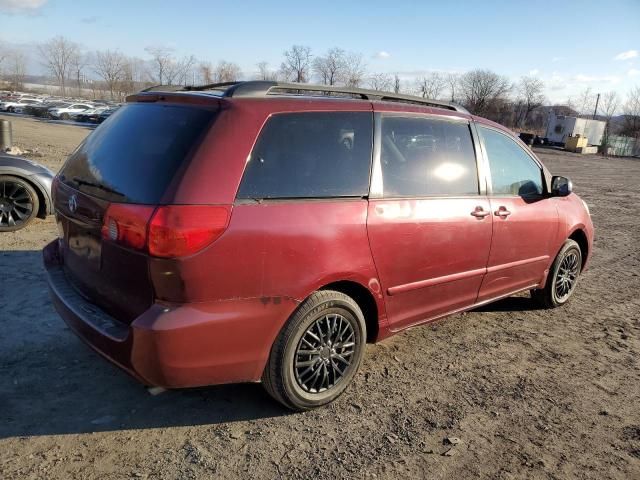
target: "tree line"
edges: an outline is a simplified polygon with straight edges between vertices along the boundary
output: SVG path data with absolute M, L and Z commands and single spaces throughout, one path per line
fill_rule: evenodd
M 215 64 L 197 59 L 192 55 L 179 57 L 171 47 L 155 45 L 145 47 L 146 58 L 130 57 L 117 50 L 83 51 L 79 45 L 60 35 L 38 46 L 38 59 L 57 86 L 62 96 L 85 96 L 88 89 L 94 97 L 99 96 L 117 100 L 148 86 L 161 84 L 168 85 L 206 84 L 237 81 L 242 78 L 286 81 L 306 83 L 311 82 L 333 86 L 357 87 L 411 94 L 436 100 L 444 100 L 463 105 L 471 112 L 517 129 L 539 131 L 545 126 L 548 112 L 539 108 L 549 103 L 544 94 L 545 86 L 542 80 L 533 76 L 523 76 L 517 82 L 486 69 L 476 69 L 462 73 L 429 72 L 412 79 L 401 78 L 398 74 L 370 71 L 362 54 L 335 47 L 315 56 L 310 47 L 295 44 L 283 53 L 281 64 L 273 69 L 266 61 L 257 62 L 255 71 L 247 75 L 236 62 L 221 60 Z M 609 126 L 614 115 L 620 112 L 637 119 L 640 87 L 632 91 L 624 102 L 616 92 L 606 92 L 600 96 L 599 112 Z M 25 78 L 27 60 L 23 52 L 9 51 L 0 47 L 0 66 L 6 71 L 5 78 L 17 89 L 21 88 Z M 593 112 L 596 95 L 588 88 L 578 96 L 568 100 L 564 105 L 554 107 L 556 113 L 589 115 Z M 625 133 L 640 137 L 640 120 L 629 120 L 625 124 Z

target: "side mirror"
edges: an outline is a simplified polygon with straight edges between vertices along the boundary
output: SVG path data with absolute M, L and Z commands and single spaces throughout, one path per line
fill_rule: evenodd
M 573 185 L 571 180 L 569 178 L 561 176 L 553 176 L 551 183 L 551 192 L 552 196 L 565 197 L 571 194 L 573 189 Z

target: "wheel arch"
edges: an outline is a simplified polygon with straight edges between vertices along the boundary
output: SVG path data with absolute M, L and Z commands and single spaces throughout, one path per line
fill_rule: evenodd
M 580 228 L 576 228 L 568 237 L 568 239 L 574 240 L 578 245 L 580 247 L 582 259 L 581 260 L 581 268 L 584 268 L 589 254 L 589 244 L 587 236 L 584 230 Z
M 317 290 L 332 290 L 340 292 L 352 298 L 358 305 L 363 313 L 367 330 L 367 343 L 374 343 L 377 339 L 380 331 L 379 310 L 376 300 L 372 292 L 360 283 L 350 280 L 340 280 L 322 286 Z
M 52 209 L 50 197 L 44 193 L 42 186 L 29 177 L 21 177 L 25 182 L 29 183 L 36 192 L 38 197 L 39 203 L 37 218 L 45 219 Z

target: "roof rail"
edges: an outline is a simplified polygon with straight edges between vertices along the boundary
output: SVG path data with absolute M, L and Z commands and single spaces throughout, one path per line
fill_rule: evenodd
M 338 94 L 347 95 L 364 100 L 374 100 L 407 103 L 448 109 L 454 111 L 469 114 L 467 110 L 461 106 L 449 102 L 422 98 L 417 96 L 357 88 L 322 85 L 255 80 L 257 81 L 246 81 L 215 83 L 199 86 L 157 86 L 142 90 L 142 92 L 159 91 L 193 91 L 216 90 L 221 91 L 221 96 L 239 98 L 254 97 L 263 97 L 269 95 L 285 94 L 302 95 L 306 92 L 321 94 Z

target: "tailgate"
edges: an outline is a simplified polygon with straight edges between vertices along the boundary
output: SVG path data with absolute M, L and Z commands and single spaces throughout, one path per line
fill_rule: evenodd
M 111 316 L 128 324 L 150 307 L 153 301 L 153 291 L 149 277 L 147 255 L 123 248 L 111 242 L 103 242 L 101 232 L 103 217 L 109 202 L 78 191 L 60 182 L 56 182 L 56 219 L 62 239 L 61 251 L 63 258 L 65 273 L 69 281 L 86 299 L 100 307 Z

